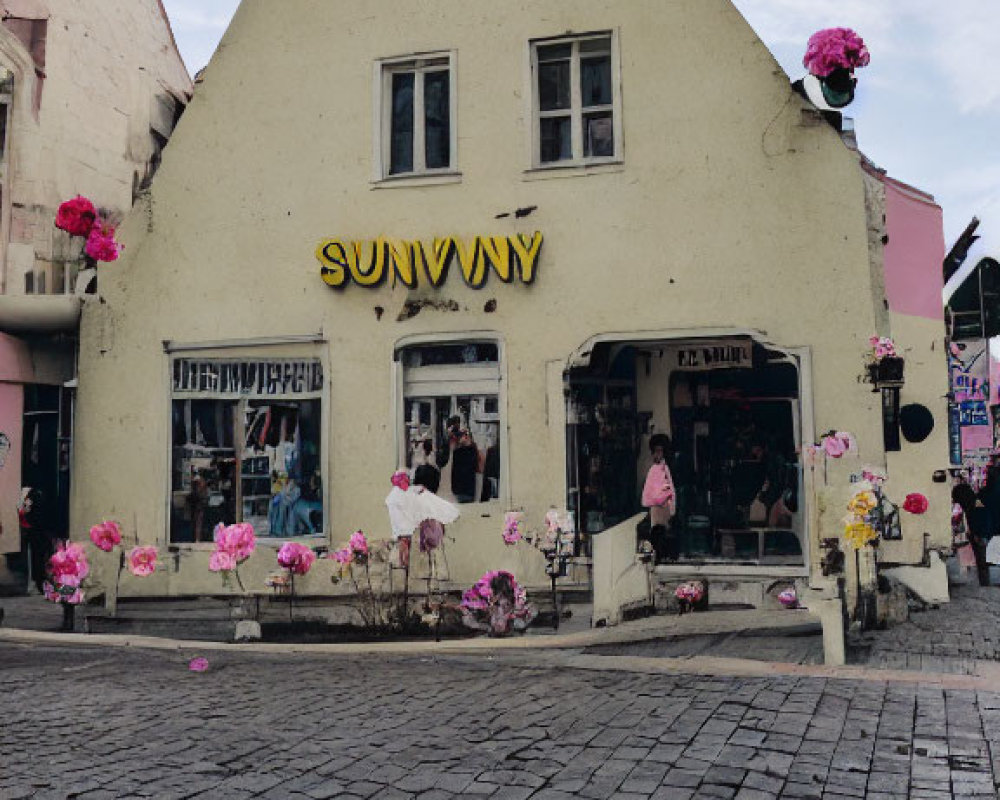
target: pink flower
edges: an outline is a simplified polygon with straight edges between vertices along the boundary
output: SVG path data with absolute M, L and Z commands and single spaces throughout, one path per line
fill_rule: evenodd
M 704 592 L 703 584 L 699 582 L 690 582 L 678 585 L 675 590 L 675 597 L 680 600 L 692 603 L 696 603 L 702 599 Z
M 410 483 L 410 479 L 407 472 L 401 470 L 394 473 L 391 478 L 392 485 L 397 487 L 404 491 L 408 490 Z
M 301 544 L 293 542 L 288 542 L 282 546 L 278 552 L 277 559 L 280 566 L 287 569 L 293 574 L 304 575 L 308 572 L 315 560 L 316 556 L 312 549 Z
M 84 594 L 81 589 L 77 588 L 70 594 L 68 594 L 63 597 L 62 602 L 73 605 L 81 604 L 84 599 Z
M 115 228 L 109 225 L 103 220 L 98 220 L 90 230 L 85 247 L 86 254 L 97 261 L 108 262 L 114 261 L 119 257 L 120 247 L 114 238 Z
M 829 28 L 814 33 L 808 41 L 807 48 L 802 65 L 812 74 L 818 77 L 827 77 L 836 69 L 841 68 L 852 71 L 856 68 L 867 66 L 870 62 L 870 54 L 861 37 L 850 28 Z
M 223 552 L 231 556 L 235 563 L 243 563 L 254 551 L 256 546 L 253 528 L 250 523 L 238 523 L 225 527 L 221 523 L 216 526 L 213 536 L 217 552 Z
M 367 541 L 363 531 L 357 530 L 350 538 L 348 546 L 355 555 L 366 556 L 369 554 L 369 549 Z
M 209 562 L 209 570 L 215 572 L 236 570 L 237 565 L 236 558 L 232 553 L 222 550 L 216 550 L 211 554 Z
M 203 672 L 207 671 L 209 664 L 207 660 L 203 657 L 195 657 L 189 663 L 189 670 L 196 672 Z
M 55 223 L 56 227 L 65 231 L 74 236 L 88 236 L 95 222 L 97 214 L 93 203 L 88 199 L 82 196 L 78 196 L 70 200 L 64 202 L 58 207 Z
M 778 601 L 786 608 L 795 608 L 798 604 L 797 594 L 794 588 L 788 588 L 779 593 L 777 597 Z
M 520 512 L 506 512 L 505 515 L 504 527 L 502 533 L 503 538 L 506 545 L 513 545 L 522 539 L 522 533 L 521 529 L 522 525 Z
M 842 440 L 835 436 L 825 436 L 822 441 L 823 448 L 828 456 L 832 458 L 841 458 L 847 450 L 847 448 Z
M 153 546 L 144 547 L 140 546 L 132 549 L 128 555 L 128 564 L 131 573 L 139 577 L 145 577 L 152 574 L 155 571 L 158 554 L 157 548 Z
M 117 522 L 111 521 L 105 521 L 91 527 L 89 534 L 90 538 L 94 545 L 103 551 L 109 552 L 120 543 L 122 538 L 120 526 Z
M 929 504 L 927 498 L 923 495 L 919 493 L 911 493 L 906 496 L 903 506 L 904 510 L 914 514 L 922 514 L 927 511 Z
M 350 564 L 353 560 L 353 553 L 349 547 L 345 547 L 341 549 L 334 551 L 328 555 L 328 558 L 332 559 L 343 565 Z
M 845 431 L 839 431 L 834 434 L 835 438 L 844 446 L 845 453 L 852 454 L 857 452 L 857 443 L 853 434 Z
M 49 573 L 57 584 L 62 584 L 71 581 L 76 581 L 70 585 L 78 585 L 89 573 L 89 565 L 82 545 L 75 543 L 59 544 L 49 560 L 48 567 Z

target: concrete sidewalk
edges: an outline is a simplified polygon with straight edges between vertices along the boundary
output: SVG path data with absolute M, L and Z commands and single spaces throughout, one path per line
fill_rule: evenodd
M 233 643 L 135 635 L 60 633 L 61 608 L 37 597 L 3 598 L 8 616 L 0 630 L 0 643 L 178 651 L 188 654 L 233 653 L 311 657 L 474 655 L 503 658 L 508 662 L 539 666 L 554 660 L 569 668 L 663 674 L 760 677 L 789 676 L 922 684 L 952 689 L 995 690 L 1000 672 L 1000 665 L 973 674 L 876 668 L 865 665 L 830 667 L 817 663 L 796 663 L 780 660 L 766 660 L 769 650 L 760 643 L 804 634 L 811 626 L 818 631 L 818 622 L 806 611 L 731 610 L 698 612 L 680 616 L 654 616 L 607 628 L 584 627 L 580 621 L 559 630 L 499 639 L 484 637 L 442 640 L 347 643 Z M 744 647 L 744 656 L 695 649 L 685 655 L 670 654 L 677 644 L 712 636 Z

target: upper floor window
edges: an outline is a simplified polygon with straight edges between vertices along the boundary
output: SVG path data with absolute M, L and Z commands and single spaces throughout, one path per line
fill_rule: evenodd
M 616 40 L 611 32 L 574 37 L 534 41 L 531 46 L 534 123 L 534 157 L 536 166 L 564 163 L 604 161 L 620 158 L 620 97 L 616 75 Z
M 453 60 L 450 54 L 433 55 L 379 62 L 380 109 L 379 142 L 380 178 L 395 176 L 418 175 L 455 170 L 455 107 L 453 85 Z

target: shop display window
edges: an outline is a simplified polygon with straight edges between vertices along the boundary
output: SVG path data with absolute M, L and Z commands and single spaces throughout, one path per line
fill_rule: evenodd
M 568 375 L 567 423 L 569 507 L 576 512 L 585 533 L 597 533 L 643 513 L 642 489 L 652 462 L 650 443 L 654 434 L 667 434 L 668 450 L 665 454 L 674 489 L 672 514 L 657 512 L 657 531 L 650 513 L 638 524 L 637 537 L 651 540 L 660 562 L 804 566 L 805 514 L 801 492 L 802 474 L 798 451 L 801 438 L 798 367 L 791 357 L 747 340 L 694 340 L 684 342 L 599 344 L 593 348 L 587 365 L 575 368 Z
M 487 502 L 501 498 L 501 428 L 499 347 L 495 342 L 461 342 L 413 346 L 401 349 L 397 355 L 403 366 L 403 418 L 401 422 L 401 459 L 414 475 L 414 479 L 449 501 L 463 504 Z
M 178 360 L 174 372 L 174 397 L 172 401 L 172 446 L 170 542 L 210 542 L 217 523 L 251 522 L 258 537 L 282 539 L 291 537 L 323 535 L 324 527 L 323 488 L 321 471 L 322 401 L 317 395 L 323 383 L 319 362 L 301 361 L 238 362 Z

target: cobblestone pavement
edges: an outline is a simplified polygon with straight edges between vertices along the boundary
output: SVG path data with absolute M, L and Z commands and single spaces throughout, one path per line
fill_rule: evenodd
M 677 635 L 622 644 L 597 645 L 586 648 L 585 652 L 600 655 L 623 655 L 665 658 L 689 658 L 699 656 L 718 658 L 739 658 L 795 664 L 822 664 L 824 659 L 821 627 L 818 622 L 795 629 L 753 629 L 713 634 Z
M 936 608 L 911 613 L 909 621 L 886 630 L 869 632 L 852 640 L 853 662 L 879 668 L 970 674 L 981 672 L 979 662 L 1000 662 L 1000 586 L 959 585 L 951 587 L 951 602 Z
M 995 798 L 1000 767 L 1000 694 L 916 684 L 796 677 L 742 678 L 649 674 L 618 670 L 573 669 L 568 654 L 509 654 L 421 657 L 274 656 L 244 651 L 210 652 L 210 671 L 196 674 L 186 668 L 196 650 L 161 651 L 15 644 L 0 643 L 0 798 L 310 798 L 437 798 L 466 797 L 565 799 L 811 798 L 815 800 L 976 797 Z

